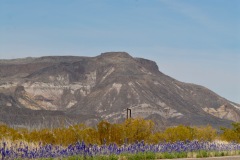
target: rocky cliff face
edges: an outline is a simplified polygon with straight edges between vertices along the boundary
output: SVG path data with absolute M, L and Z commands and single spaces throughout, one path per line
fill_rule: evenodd
M 180 124 L 195 125 L 203 125 L 210 124 L 216 127 L 229 125 L 233 121 L 240 121 L 240 105 L 229 101 L 219 96 L 206 88 L 197 85 L 180 82 L 160 72 L 155 62 L 140 58 L 133 58 L 128 53 L 120 52 L 108 52 L 95 57 L 52 57 L 30 58 L 14 60 L 0 60 L 0 121 L 13 125 L 38 126 L 44 125 L 48 127 L 60 125 L 64 124 L 67 125 L 74 123 L 83 122 L 90 124 L 96 124 L 100 119 L 105 119 L 111 122 L 118 122 L 123 121 L 126 117 L 126 109 L 131 108 L 133 117 L 143 117 L 148 119 L 152 119 L 161 127 Z

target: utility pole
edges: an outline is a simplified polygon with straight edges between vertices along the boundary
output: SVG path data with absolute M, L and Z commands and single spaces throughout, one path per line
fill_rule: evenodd
M 131 118 L 131 109 L 127 108 L 127 119 Z

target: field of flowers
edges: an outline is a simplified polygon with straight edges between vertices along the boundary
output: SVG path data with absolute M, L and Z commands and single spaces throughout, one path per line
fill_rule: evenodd
M 224 144 L 211 142 L 191 141 L 187 141 L 185 142 L 181 141 L 172 143 L 147 144 L 143 141 L 130 144 L 124 144 L 120 146 L 114 144 L 105 145 L 107 144 L 102 145 L 90 144 L 88 145 L 83 142 L 77 142 L 76 144 L 70 145 L 66 147 L 54 145 L 46 145 L 38 144 L 37 147 L 29 147 L 26 143 L 12 144 L 8 144 L 2 141 L 1 148 L 1 157 L 7 159 L 23 159 L 58 158 L 77 157 L 88 158 L 92 158 L 102 156 L 112 159 L 117 159 L 121 156 L 132 154 L 133 155 L 137 155 L 146 156 L 145 159 L 163 158 L 165 157 L 157 157 L 158 154 L 160 156 L 166 154 L 174 153 L 175 155 L 179 155 L 179 157 L 188 157 L 187 153 L 200 153 L 202 157 L 206 157 L 208 153 L 215 153 L 211 156 L 222 156 L 228 151 L 235 152 L 235 155 L 240 154 L 240 144 L 232 143 Z M 208 152 L 202 152 L 206 150 Z
M 196 157 L 207 157 L 233 155 L 240 155 L 240 123 L 233 123 L 232 128 L 222 128 L 218 131 L 210 126 L 194 127 L 184 126 L 182 125 L 168 128 L 162 131 L 157 131 L 152 121 L 147 120 L 141 119 L 129 119 L 120 124 L 112 124 L 105 121 L 100 122 L 95 128 L 89 127 L 82 124 L 77 124 L 72 126 L 52 129 L 34 129 L 30 130 L 23 128 L 12 128 L 0 123 L 0 159 L 56 159 L 80 159 L 107 159 L 125 160 L 138 159 L 154 159 L 173 158 Z M 220 142 L 215 141 L 220 139 Z

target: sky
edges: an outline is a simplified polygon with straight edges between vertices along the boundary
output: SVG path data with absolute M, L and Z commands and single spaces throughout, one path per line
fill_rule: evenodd
M 180 81 L 202 85 L 212 90 L 216 93 L 234 102 L 240 103 L 240 0 L 33 0 L 0 0 L 0 59 L 11 59 L 15 58 L 63 55 L 90 56 L 96 56 L 103 52 L 116 51 L 123 51 L 127 52 L 134 57 L 141 57 L 155 61 L 158 65 L 160 71 Z

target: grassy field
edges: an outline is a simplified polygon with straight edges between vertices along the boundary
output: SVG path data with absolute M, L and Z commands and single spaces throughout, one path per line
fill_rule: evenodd
M 73 156 L 57 158 L 41 158 L 37 160 L 144 160 L 163 159 L 168 159 L 187 158 L 199 158 L 214 157 L 233 156 L 240 155 L 240 151 L 225 151 L 217 152 L 219 151 L 213 152 L 203 151 L 199 151 L 197 152 L 176 152 L 168 153 L 170 152 L 160 153 L 146 152 L 142 153 L 132 154 L 111 155 L 99 156 L 95 156 L 91 157 L 87 156 L 86 157 L 82 156 L 76 156 L 78 155 Z

